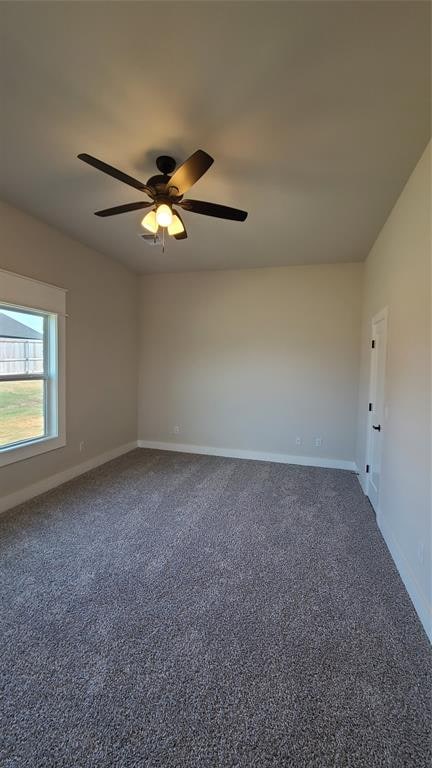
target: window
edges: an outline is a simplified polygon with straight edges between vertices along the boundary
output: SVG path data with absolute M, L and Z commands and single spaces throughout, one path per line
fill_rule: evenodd
M 23 277 L 0 271 L 0 466 L 65 445 L 64 393 L 64 291 Z M 26 304 L 33 299 L 37 309 Z

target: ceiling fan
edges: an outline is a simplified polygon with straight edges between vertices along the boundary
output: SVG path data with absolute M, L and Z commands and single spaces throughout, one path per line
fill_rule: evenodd
M 183 199 L 184 194 L 201 178 L 214 162 L 212 157 L 202 150 L 197 150 L 182 164 L 176 168 L 176 161 L 170 156 L 162 155 L 157 158 L 156 165 L 161 174 L 150 177 L 145 184 L 96 158 L 86 153 L 79 154 L 78 158 L 99 170 L 133 187 L 151 198 L 151 203 L 144 200 L 121 205 L 99 211 L 95 215 L 105 217 L 148 208 L 153 209 L 144 216 L 141 225 L 156 236 L 160 227 L 178 240 L 185 239 L 187 235 L 186 229 L 177 208 L 204 215 L 237 221 L 244 221 L 248 215 L 245 211 L 222 205 L 197 200 Z

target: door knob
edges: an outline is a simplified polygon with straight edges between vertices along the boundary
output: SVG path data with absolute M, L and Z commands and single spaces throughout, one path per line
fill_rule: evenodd
M 380 424 L 378 425 L 372 425 L 372 427 L 374 430 L 381 431 L 381 426 Z

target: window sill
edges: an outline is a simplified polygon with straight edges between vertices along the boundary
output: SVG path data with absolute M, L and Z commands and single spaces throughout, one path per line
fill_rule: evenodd
M 57 449 L 66 445 L 66 441 L 64 436 L 57 436 L 55 437 L 45 437 L 13 446 L 0 448 L 0 467 L 33 457 L 43 453 Z

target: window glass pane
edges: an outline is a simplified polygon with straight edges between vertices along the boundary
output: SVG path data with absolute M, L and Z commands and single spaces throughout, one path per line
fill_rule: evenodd
M 33 380 L 31 381 L 0 381 L 0 448 L 10 443 L 38 438 L 43 436 L 45 432 L 44 423 L 44 380 Z
M 19 310 L 12 310 L 0 304 L 0 375 L 15 375 L 42 374 L 44 370 L 44 315 L 36 314 Z

